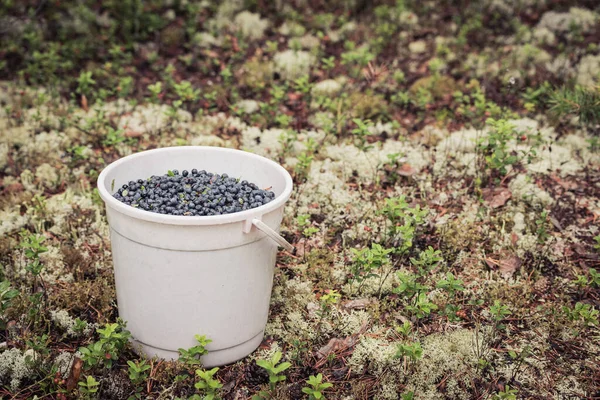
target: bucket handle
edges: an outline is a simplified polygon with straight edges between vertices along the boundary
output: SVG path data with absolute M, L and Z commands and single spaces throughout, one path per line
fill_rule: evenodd
M 290 252 L 294 252 L 294 246 L 291 244 L 284 238 L 274 230 L 267 225 L 259 219 L 256 218 L 252 219 L 252 224 L 258 229 L 264 233 L 270 238 L 274 241 L 280 246 L 284 248 Z

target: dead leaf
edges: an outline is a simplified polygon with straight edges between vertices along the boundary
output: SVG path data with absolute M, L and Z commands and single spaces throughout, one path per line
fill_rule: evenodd
M 69 376 L 66 383 L 67 391 L 72 391 L 76 387 L 79 380 L 84 362 L 79 358 L 75 357 Z
M 497 188 L 489 189 L 491 188 L 486 188 L 482 190 L 483 200 L 492 208 L 497 208 L 502 206 L 512 197 L 512 193 L 508 189 L 504 188 Z
M 563 180 L 555 174 L 551 174 L 551 179 L 555 181 L 561 187 L 566 190 L 574 190 L 578 188 L 579 186 L 577 183 L 573 182 L 565 181 Z
M 511 242 L 513 245 L 513 246 L 517 245 L 519 239 L 518 235 L 514 232 L 512 232 L 511 235 Z
M 358 309 L 363 309 L 367 307 L 369 305 L 373 303 L 372 299 L 363 298 L 365 299 L 359 299 L 347 301 L 343 303 L 343 307 L 347 310 Z
M 402 176 L 408 177 L 412 176 L 417 173 L 417 170 L 415 169 L 407 163 L 404 163 L 398 170 L 398 174 Z
M 343 339 L 336 338 L 332 338 L 326 345 L 320 348 L 317 352 L 317 358 L 321 359 L 332 353 L 349 348 L 354 346 L 359 339 L 356 337 L 350 336 Z
M 88 108 L 88 103 L 87 99 L 85 95 L 82 95 L 81 98 L 81 105 L 82 109 L 86 111 L 86 113 L 89 109 Z
M 498 266 L 499 271 L 502 276 L 506 279 L 510 278 L 519 267 L 521 266 L 522 262 L 520 258 L 514 255 L 512 255 L 499 261 Z
M 288 93 L 287 95 L 290 102 L 295 102 L 302 98 L 302 93 L 298 92 L 291 92 L 293 93 Z
M 129 130 L 127 130 L 124 134 L 125 137 L 133 138 L 137 138 L 142 136 L 144 134 L 141 132 Z
M 518 257 L 505 251 L 498 255 L 490 257 L 485 258 L 485 261 L 488 266 L 493 269 L 497 268 L 501 275 L 506 279 L 510 278 L 514 273 L 522 264 L 522 260 Z
M 322 360 L 330 354 L 334 352 L 342 351 L 350 348 L 354 346 L 358 341 L 360 335 L 366 330 L 367 326 L 367 322 L 364 322 L 359 331 L 343 339 L 338 338 L 334 338 L 330 339 L 328 343 L 317 351 L 316 355 L 319 360 Z
M 551 216 L 550 217 L 550 221 L 556 229 L 557 229 L 562 232 L 563 229 L 560 223 L 555 217 Z

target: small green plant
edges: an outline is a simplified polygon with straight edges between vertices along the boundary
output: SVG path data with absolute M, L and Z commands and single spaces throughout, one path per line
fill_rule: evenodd
M 12 301 L 19 293 L 16 289 L 11 288 L 10 282 L 6 280 L 0 282 L 0 329 L 6 329 L 6 321 L 4 320 L 5 312 L 11 305 Z
M 425 209 L 421 209 L 419 205 L 412 207 L 408 204 L 404 195 L 397 197 L 389 198 L 385 200 L 385 204 L 380 213 L 386 216 L 391 225 L 389 231 L 393 244 L 396 246 L 395 253 L 402 255 L 406 254 L 413 244 L 415 234 L 418 228 L 426 223 L 426 218 L 429 214 L 429 210 Z
M 335 57 L 333 56 L 326 58 L 325 57 L 321 59 L 322 68 L 327 71 L 328 71 L 332 70 L 335 66 Z
M 297 158 L 298 160 L 297 164 L 294 166 L 294 170 L 297 176 L 301 177 L 304 180 L 307 176 L 310 169 L 311 164 L 314 158 L 315 157 L 308 152 L 304 152 L 299 154 Z
M 147 379 L 149 374 L 147 371 L 151 369 L 151 366 L 147 364 L 147 360 L 139 360 L 135 362 L 129 360 L 127 361 L 128 367 L 128 372 L 129 378 L 135 388 L 135 393 L 130 396 L 128 400 L 140 399 L 144 398 L 142 393 L 143 389 L 143 384 Z
M 151 94 L 151 102 L 155 103 L 155 104 L 160 102 L 160 100 L 162 89 L 162 81 L 161 83 L 160 81 L 150 85 L 147 87 Z
M 84 160 L 88 158 L 88 156 L 84 154 L 87 148 L 86 146 L 73 146 L 67 150 L 70 153 L 73 160 L 74 161 Z
M 500 391 L 492 397 L 495 400 L 516 400 L 517 398 L 516 396 L 518 392 L 516 389 L 511 389 L 509 385 L 505 385 L 504 390 Z
M 80 334 L 84 332 L 87 328 L 88 324 L 85 320 L 81 320 L 79 317 L 75 318 L 74 323 L 72 327 L 73 332 Z
M 312 86 L 311 82 L 310 84 L 310 79 L 308 75 L 305 75 L 301 77 L 296 79 L 293 83 L 294 89 L 304 94 L 306 94 L 310 93 Z
M 446 278 L 438 281 L 436 287 L 448 291 L 452 295 L 459 291 L 464 291 L 463 281 L 455 277 L 451 272 L 446 272 Z
M 547 230 L 548 220 L 548 211 L 543 210 L 540 215 L 535 221 L 536 229 L 536 233 L 539 243 L 541 244 L 545 243 L 550 236 Z
M 550 98 L 548 102 L 550 106 L 550 111 L 557 119 L 567 115 L 577 115 L 583 125 L 592 126 L 600 122 L 600 90 L 596 89 L 588 89 L 581 86 L 576 86 L 573 88 L 563 87 L 555 90 L 550 94 Z
M 490 118 L 485 121 L 489 128 L 488 134 L 481 138 L 478 142 L 478 147 L 482 152 L 485 159 L 485 163 L 488 168 L 492 170 L 497 170 L 502 175 L 506 175 L 508 166 L 516 163 L 518 159 L 517 156 L 511 153 L 508 147 L 509 142 L 516 138 L 517 133 L 514 125 L 503 119 L 497 120 Z
M 414 400 L 414 393 L 413 391 L 409 391 L 409 392 L 402 393 L 401 396 L 402 400 Z
M 147 360 L 138 360 L 135 362 L 129 360 L 127 361 L 128 367 L 128 374 L 131 381 L 134 385 L 142 384 L 148 377 L 148 373 L 147 371 L 151 369 L 151 366 L 147 364 Z
M 28 317 L 32 320 L 35 326 L 42 319 L 39 311 L 43 306 L 46 299 L 45 292 L 45 285 L 41 273 L 44 266 L 39 257 L 43 253 L 49 250 L 41 244 L 46 240 L 43 236 L 30 233 L 24 230 L 20 234 L 21 240 L 19 244 L 20 248 L 24 249 L 24 253 L 27 260 L 25 270 L 33 276 L 32 292 L 29 296 L 29 300 L 31 304 L 28 311 Z
M 404 321 L 403 324 L 395 327 L 396 332 L 397 332 L 404 336 L 404 337 L 408 337 L 412 331 L 412 326 L 410 322 L 408 321 Z
M 39 255 L 49 250 L 41 244 L 46 240 L 43 236 L 35 234 L 31 234 L 25 231 L 21 233 L 21 241 L 19 244 L 20 248 L 24 249 L 24 253 L 26 257 L 31 260 L 39 259 Z
M 412 299 L 416 295 L 420 293 L 428 288 L 418 282 L 419 277 L 411 272 L 407 273 L 399 270 L 396 274 L 398 279 L 400 282 L 399 286 L 394 289 L 394 293 L 400 294 L 408 300 Z
M 419 273 L 422 277 L 427 274 L 431 271 L 435 269 L 443 260 L 442 254 L 440 250 L 435 250 L 430 245 L 426 250 L 419 253 L 419 258 L 410 258 L 411 263 L 418 268 Z
M 79 390 L 84 396 L 84 398 L 92 398 L 92 395 L 96 394 L 98 391 L 100 383 L 92 376 L 88 375 L 84 381 L 78 383 Z
M 199 99 L 200 93 L 200 89 L 195 89 L 189 81 L 184 80 L 179 83 L 175 83 L 173 86 L 176 94 L 181 102 L 195 102 Z
M 92 78 L 92 71 L 85 71 L 80 73 L 77 82 L 78 82 L 77 93 L 85 96 L 89 95 L 92 88 L 97 82 Z
M 353 262 L 351 266 L 352 280 L 360 283 L 369 278 L 380 276 L 374 272 L 380 269 L 385 264 L 389 262 L 389 256 L 395 249 L 387 249 L 377 243 L 373 243 L 370 248 L 357 249 L 353 248 L 351 250 L 353 254 L 354 258 Z
M 282 373 L 290 367 L 292 363 L 286 362 L 279 363 L 282 357 L 282 353 L 278 351 L 272 355 L 271 360 L 257 360 L 256 364 L 267 371 L 269 378 L 269 391 L 260 391 L 258 395 L 253 396 L 253 400 L 259 400 L 271 398 L 275 391 L 277 383 L 284 381 L 287 378 Z
M 118 360 L 120 354 L 124 349 L 128 341 L 131 336 L 130 332 L 126 330 L 123 321 L 119 319 L 116 323 L 107 323 L 104 328 L 98 328 L 99 340 L 85 347 L 81 347 L 79 350 L 82 355 L 82 360 L 84 361 L 86 369 L 98 366 L 103 366 L 108 369 L 112 367 L 114 361 Z
M 199 379 L 195 384 L 195 388 L 201 391 L 203 395 L 203 400 L 213 400 L 218 399 L 218 390 L 223 386 L 218 380 L 213 377 L 218 372 L 219 368 L 215 367 L 210 370 L 203 370 L 199 369 L 195 371 Z
M 575 282 L 578 286 L 587 287 L 585 286 L 596 287 L 600 287 L 600 273 L 595 270 L 594 268 L 590 268 L 588 274 L 590 276 L 582 275 L 577 275 L 577 278 Z
M 490 315 L 491 313 L 492 318 L 496 324 L 497 329 L 502 329 L 505 327 L 501 323 L 507 316 L 512 314 L 512 313 L 507 306 L 502 304 L 499 300 L 495 300 L 493 305 L 489 307 Z
M 599 311 L 595 309 L 592 305 L 584 303 L 577 302 L 573 308 L 569 308 L 568 306 L 564 306 L 563 310 L 568 319 L 572 321 L 581 321 L 584 325 L 589 326 L 597 326 L 598 324 Z
M 425 292 L 420 292 L 414 299 L 414 303 L 406 305 L 406 310 L 411 313 L 415 316 L 420 319 L 425 317 L 429 315 L 432 311 L 438 308 L 434 303 L 430 302 Z
M 600 252 L 600 235 L 598 235 L 593 238 L 595 242 L 594 249 Z
M 423 354 L 423 351 L 420 342 L 414 342 L 410 343 L 402 343 L 397 345 L 397 350 L 394 358 L 406 358 L 412 361 L 415 361 L 421 358 Z
M 207 339 L 205 335 L 198 335 L 198 334 L 194 336 L 198 344 L 188 349 L 182 349 L 184 348 L 177 349 L 180 355 L 178 360 L 188 365 L 201 365 L 200 357 L 208 353 L 206 346 L 213 341 L 211 339 Z
M 322 392 L 334 385 L 327 382 L 323 382 L 323 377 L 321 373 L 316 376 L 311 375 L 306 382 L 309 386 L 302 388 L 302 392 L 309 395 L 309 400 L 315 400 L 326 399 Z
M 368 144 L 367 138 L 372 135 L 370 129 L 373 125 L 370 120 L 363 120 L 356 118 L 352 120 L 356 126 L 351 132 L 355 138 L 355 146 L 364 152 L 374 147 Z
M 276 115 L 274 121 L 277 125 L 283 128 L 289 128 L 292 123 L 294 119 L 294 117 L 293 116 L 281 113 Z
M 124 135 L 124 129 L 115 129 L 111 127 L 107 127 L 107 131 L 105 136 L 102 140 L 102 144 L 106 146 L 114 146 L 121 143 L 125 142 L 126 138 Z
M 338 303 L 341 298 L 341 294 L 335 290 L 331 289 L 321 296 L 320 300 L 321 308 L 320 312 L 322 316 L 323 316 L 330 312 L 333 305 Z

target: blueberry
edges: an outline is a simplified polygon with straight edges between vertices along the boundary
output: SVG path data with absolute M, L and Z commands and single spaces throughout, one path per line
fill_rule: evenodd
M 141 179 L 132 180 L 125 184 L 114 193 L 114 198 L 128 205 L 152 212 L 164 214 L 188 216 L 201 215 L 219 215 L 239 212 L 266 204 L 276 197 L 272 191 L 258 189 L 257 185 L 244 180 L 240 181 L 225 174 L 220 175 L 192 169 L 191 171 L 183 170 L 180 175 L 178 170 L 172 170 L 172 173 L 159 176 L 153 175 L 145 180 Z

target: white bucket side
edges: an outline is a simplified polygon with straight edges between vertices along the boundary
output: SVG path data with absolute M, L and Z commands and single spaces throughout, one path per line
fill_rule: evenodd
M 278 232 L 283 214 L 283 206 L 291 194 L 292 184 L 291 177 L 281 166 L 260 156 L 235 150 L 206 147 L 180 147 L 147 151 L 123 158 L 110 165 L 101 173 L 98 183 L 100 193 L 107 206 L 107 215 L 111 229 L 111 237 L 119 313 L 126 322 L 136 342 L 142 344 L 141 350 L 150 356 L 177 358 L 177 349 L 195 346 L 194 334 L 205 335 L 213 341 L 207 348 L 210 353 L 202 359 L 206 366 L 222 365 L 242 358 L 251 352 L 260 344 L 267 319 L 277 247 L 275 243 L 263 233 L 254 228 L 248 233 L 243 233 L 244 224 L 256 217 Z M 194 169 L 217 173 L 224 173 L 256 183 L 261 189 L 271 186 L 277 197 L 266 205 L 247 211 L 222 216 L 190 217 L 163 215 L 136 209 L 119 202 L 111 196 L 124 183 L 153 175 L 162 175 L 169 169 Z

